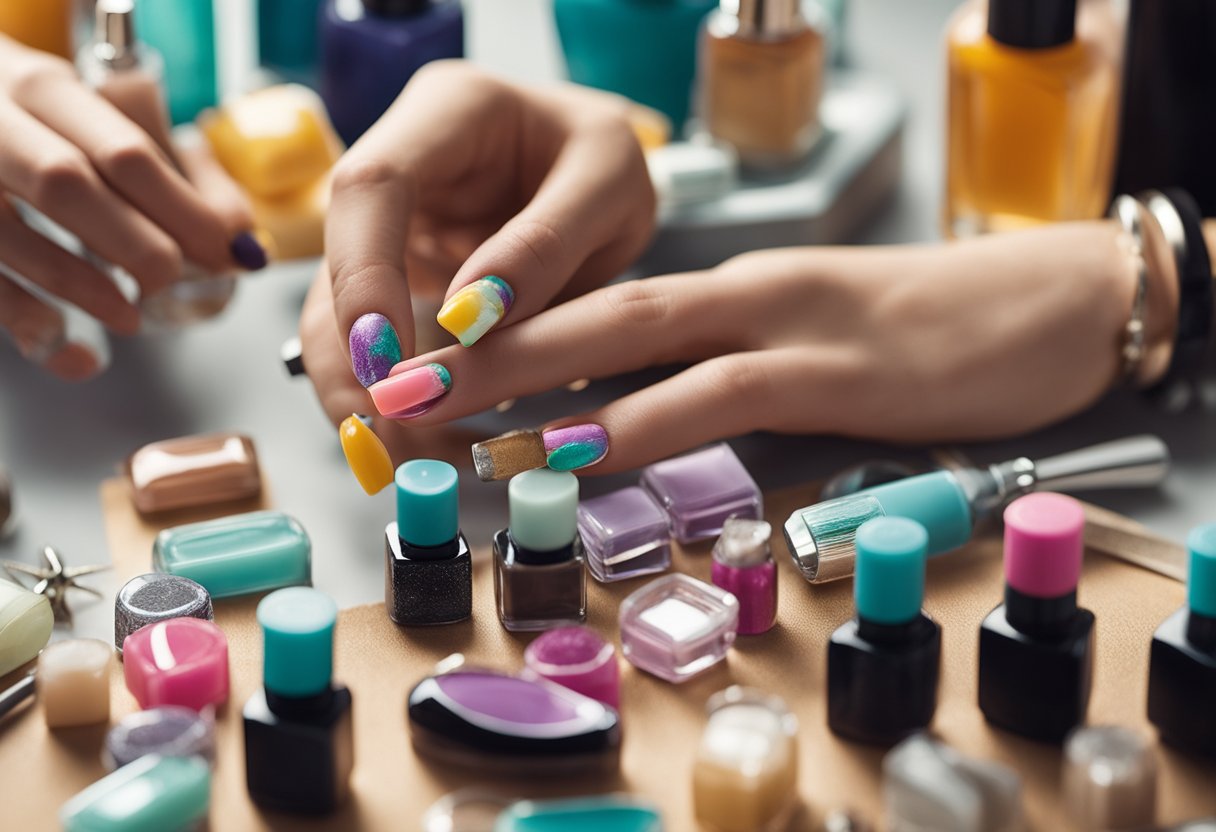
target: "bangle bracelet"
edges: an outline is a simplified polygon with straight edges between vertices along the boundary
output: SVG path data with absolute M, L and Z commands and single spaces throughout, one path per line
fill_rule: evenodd
M 1182 410 L 1196 399 L 1196 383 L 1209 343 L 1213 321 L 1211 268 L 1200 222 L 1200 213 L 1192 198 L 1182 189 L 1171 188 L 1164 191 L 1147 190 L 1139 196 L 1160 227 L 1173 252 L 1178 274 L 1179 290 L 1178 319 L 1174 344 L 1169 366 L 1163 379 L 1145 393 L 1171 410 Z
M 1145 354 L 1145 314 L 1148 285 L 1148 270 L 1144 252 L 1144 238 L 1140 211 L 1141 203 L 1132 196 L 1123 195 L 1116 198 L 1111 207 L 1110 216 L 1118 220 L 1128 241 L 1130 255 L 1135 258 L 1137 282 L 1130 316 L 1124 330 L 1121 352 L 1122 363 L 1121 374 L 1124 384 L 1133 384 Z

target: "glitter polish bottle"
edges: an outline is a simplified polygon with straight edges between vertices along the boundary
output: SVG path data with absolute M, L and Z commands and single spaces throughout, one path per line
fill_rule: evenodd
M 508 631 L 539 631 L 559 626 L 584 623 L 586 615 L 586 575 L 583 543 L 577 529 L 578 479 L 571 473 L 540 469 L 521 473 L 510 480 L 508 491 L 510 515 L 509 528 L 498 531 L 494 537 L 494 583 L 499 619 Z
M 993 610 L 980 625 L 978 704 L 989 723 L 1024 736 L 1057 743 L 1085 720 L 1092 682 L 1094 614 L 1077 606 L 1076 592 L 1083 556 L 1084 513 L 1078 501 L 1060 494 L 1031 494 L 1014 501 L 1005 511 L 1005 602 Z
M 721 536 L 713 548 L 711 575 L 713 584 L 735 595 L 739 603 L 738 635 L 751 635 L 766 632 L 776 624 L 778 593 L 777 572 L 770 545 L 772 530 L 770 523 L 760 520 L 730 518 L 726 522 Z
M 936 709 L 941 647 L 941 627 L 922 611 L 928 532 L 919 522 L 905 518 L 883 517 L 869 520 L 859 528 L 856 536 L 857 562 L 855 584 L 856 616 L 833 632 L 828 646 L 828 723 L 832 731 L 847 738 L 875 745 L 892 745 L 929 725 Z
M 385 601 L 389 617 L 399 625 L 430 625 L 454 623 L 470 618 L 472 607 L 472 564 L 469 546 L 459 527 L 458 474 L 454 467 L 443 461 L 420 459 L 407 462 L 398 467 L 394 480 L 397 500 L 397 520 L 388 524 L 385 530 Z

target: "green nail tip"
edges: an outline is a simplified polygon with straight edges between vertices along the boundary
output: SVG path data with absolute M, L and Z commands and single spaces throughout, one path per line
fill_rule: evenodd
M 600 460 L 604 455 L 600 448 L 594 445 L 585 443 L 570 443 L 560 447 L 549 453 L 546 464 L 555 471 L 570 471 L 591 465 Z
M 437 363 L 432 363 L 428 365 L 436 375 L 446 390 L 450 390 L 452 382 L 451 375 L 444 365 Z

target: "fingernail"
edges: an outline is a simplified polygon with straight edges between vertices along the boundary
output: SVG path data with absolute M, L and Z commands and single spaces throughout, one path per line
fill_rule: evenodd
M 395 330 L 386 317 L 378 313 L 368 313 L 356 320 L 349 333 L 349 344 L 355 375 L 365 388 L 387 378 L 392 367 L 402 360 L 400 344 Z
M 230 245 L 230 251 L 235 261 L 244 268 L 251 271 L 261 270 L 268 265 L 268 257 L 266 251 L 252 232 L 242 232 L 233 239 Z
M 451 374 L 442 364 L 432 363 L 393 375 L 371 386 L 369 392 L 379 412 L 385 417 L 395 419 L 406 419 L 415 417 L 429 411 L 451 388 Z
M 340 442 L 350 469 L 365 492 L 369 495 L 376 494 L 393 481 L 394 471 L 389 453 L 383 443 L 371 428 L 369 418 L 359 413 L 345 419 L 339 427 Z
M 597 424 L 584 424 L 544 431 L 543 436 L 544 446 L 547 456 L 547 463 L 550 468 L 559 471 L 570 471 L 583 468 L 597 463 L 605 457 L 608 451 L 608 436 L 604 428 Z
M 508 479 L 521 472 L 544 467 L 548 464 L 545 444 L 540 433 L 534 430 L 517 430 L 474 444 L 471 448 L 475 470 L 480 480 L 484 482 Z
M 468 347 L 474 344 L 499 322 L 509 312 L 514 300 L 514 292 L 506 282 L 495 276 L 487 276 L 461 289 L 443 305 L 437 316 L 438 323 L 459 340 L 463 346 Z

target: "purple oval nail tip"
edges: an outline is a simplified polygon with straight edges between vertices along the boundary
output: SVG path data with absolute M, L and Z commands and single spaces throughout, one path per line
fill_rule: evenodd
M 350 352 L 355 375 L 365 388 L 388 377 L 392 368 L 402 360 L 400 342 L 393 326 L 384 315 L 377 313 L 367 313 L 356 320 L 349 333 Z

